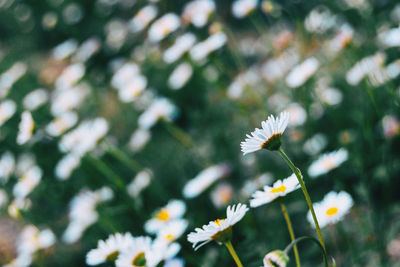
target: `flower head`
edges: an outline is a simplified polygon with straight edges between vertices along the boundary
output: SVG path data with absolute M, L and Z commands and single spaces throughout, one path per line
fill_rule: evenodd
M 186 203 L 181 200 L 170 200 L 166 206 L 156 211 L 153 217 L 145 223 L 145 228 L 146 232 L 151 233 L 156 233 L 164 227 L 170 222 L 173 220 L 179 219 L 182 217 L 186 210 Z
M 128 267 L 147 266 L 152 267 L 157 265 L 158 259 L 155 263 L 155 258 L 152 251 L 152 241 L 150 237 L 141 236 L 134 238 L 132 244 L 123 251 L 121 253 L 118 257 L 116 264 L 117 267 Z
M 310 177 L 316 177 L 326 173 L 342 164 L 348 158 L 348 154 L 347 150 L 343 149 L 339 149 L 339 150 L 323 154 L 317 160 L 312 163 L 308 169 L 308 173 Z
M 321 228 L 329 224 L 335 223 L 342 219 L 344 215 L 348 213 L 353 204 L 352 198 L 347 192 L 342 191 L 338 193 L 332 191 L 326 195 L 322 201 L 317 203 L 313 204 L 318 221 Z M 309 210 L 307 217 L 308 221 L 314 226 L 312 216 Z
M 293 174 L 287 178 L 283 180 L 279 180 L 274 183 L 272 187 L 270 186 L 265 186 L 263 191 L 256 191 L 252 196 L 253 199 L 250 200 L 250 207 L 257 207 L 261 205 L 266 204 L 272 201 L 277 198 L 284 196 L 300 187 L 297 177 Z
M 283 251 L 279 250 L 274 250 L 276 251 L 269 252 L 269 253 L 265 255 L 263 262 L 264 263 L 264 267 L 286 267 L 289 260 L 289 258 L 287 254 Z
M 201 228 L 196 228 L 195 232 L 191 232 L 188 236 L 188 241 L 192 243 L 195 250 L 208 243 L 213 240 L 219 243 L 223 243 L 231 239 L 231 230 L 232 226 L 241 220 L 249 209 L 245 204 L 240 203 L 236 206 L 227 206 L 227 219 L 218 219 L 214 221 L 210 221 L 207 225 L 205 225 Z
M 241 149 L 244 155 L 264 148 L 270 150 L 276 150 L 280 147 L 281 143 L 281 135 L 285 130 L 289 121 L 290 116 L 288 112 L 283 112 L 276 118 L 272 115 L 269 116 L 267 120 L 262 122 L 262 129 L 257 128 L 250 134 L 252 135 L 246 134 L 247 138 L 241 144 Z
M 116 260 L 119 254 L 125 249 L 132 244 L 134 239 L 130 233 L 120 234 L 122 233 L 118 233 L 109 236 L 105 241 L 101 240 L 98 241 L 98 245 L 96 249 L 92 249 L 86 256 L 86 263 L 89 265 L 97 265 L 103 263 L 108 260 Z

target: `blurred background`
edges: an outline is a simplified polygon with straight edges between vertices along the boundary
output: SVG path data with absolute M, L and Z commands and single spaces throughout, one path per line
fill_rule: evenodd
M 177 256 L 187 266 L 232 266 L 233 262 L 225 248 L 212 243 L 195 252 L 185 237 L 188 233 L 212 220 L 224 217 L 228 204 L 247 203 L 256 190 L 292 174 L 277 153 L 262 151 L 243 156 L 239 144 L 270 115 L 286 110 L 291 114 L 290 123 L 282 138 L 285 151 L 302 171 L 313 202 L 319 202 L 330 191 L 346 191 L 353 197 L 354 205 L 342 221 L 322 228 L 329 254 L 335 258 L 338 266 L 400 266 L 400 141 L 399 137 L 400 93 L 400 4 L 389 0 L 301 1 L 297 0 L 179 1 L 100 0 L 92 1 L 48 0 L 37 1 L 0 0 L 0 264 L 11 266 L 85 266 L 86 253 L 111 234 L 130 232 L 133 236 L 147 235 L 144 224 L 172 199 L 183 200 L 187 208 L 183 216 L 188 223 L 187 231 L 175 241 L 182 246 Z M 290 241 L 278 203 L 273 202 L 250 211 L 233 229 L 233 243 L 245 266 L 261 266 L 264 255 L 271 250 L 283 249 Z M 284 197 L 297 236 L 314 235 L 314 230 L 306 219 L 307 209 L 301 190 Z M 307 172 L 309 166 L 323 154 L 345 148 L 348 158 L 338 167 L 325 166 L 327 172 L 313 179 Z M 298 244 L 303 266 L 318 266 L 323 260 L 315 244 L 306 242 Z M 29 260 L 17 260 L 26 246 L 30 252 Z M 296 266 L 292 254 L 289 266 Z

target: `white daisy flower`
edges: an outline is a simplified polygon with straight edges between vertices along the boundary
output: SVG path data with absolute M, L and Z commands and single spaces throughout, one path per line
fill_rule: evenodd
M 26 64 L 22 62 L 15 62 L 11 67 L 11 68 L 4 72 L 0 75 L 0 98 L 4 98 L 12 87 L 16 81 L 17 81 L 26 73 L 27 69 L 28 69 Z
M 289 193 L 301 187 L 300 186 L 297 177 L 293 174 L 287 178 L 283 180 L 279 180 L 274 183 L 272 187 L 270 186 L 265 186 L 263 191 L 256 191 L 252 196 L 253 199 L 250 200 L 250 206 L 254 208 L 267 203 L 271 202 L 277 198 L 285 196 Z
M 135 16 L 133 17 L 129 23 L 129 29 L 133 31 L 133 32 L 137 32 L 142 30 L 157 16 L 158 10 L 155 6 L 151 5 L 147 5 L 137 12 Z
M 105 262 L 108 260 L 114 261 L 122 251 L 126 249 L 134 243 L 134 239 L 130 233 L 120 234 L 122 233 L 117 233 L 109 236 L 105 241 L 99 239 L 98 243 L 97 248 L 89 251 L 86 256 L 86 263 L 91 266 L 100 264 Z
M 64 180 L 68 179 L 74 170 L 79 166 L 81 159 L 81 157 L 72 153 L 69 153 L 63 157 L 57 164 L 54 171 L 56 178 L 60 180 Z
M 187 221 L 183 219 L 176 219 L 174 220 L 169 222 L 159 231 L 155 240 L 154 243 L 161 242 L 167 244 L 173 242 L 182 236 L 182 235 L 185 231 L 188 225 Z
M 7 151 L 4 153 L 3 153 L 0 159 L 0 183 L 5 184 L 8 180 L 15 168 L 15 160 L 14 156 L 11 152 Z
M 317 160 L 312 163 L 308 169 L 308 173 L 310 177 L 314 178 L 321 175 L 328 173 L 331 170 L 340 166 L 343 162 L 347 160 L 348 156 L 348 152 L 347 150 L 342 148 L 336 151 L 326 153 L 320 156 Z
M 134 178 L 127 186 L 127 191 L 129 195 L 133 198 L 136 198 L 146 187 L 150 185 L 153 175 L 152 171 L 150 169 L 146 169 L 144 170 L 139 172 Z
M 8 196 L 6 191 L 2 189 L 0 189 L 0 209 L 8 203 Z
M 24 174 L 14 186 L 13 189 L 13 193 L 15 197 L 20 198 L 25 198 L 28 194 L 32 192 L 34 188 L 38 185 L 41 180 L 43 171 L 37 166 L 33 166 Z
M 16 110 L 16 105 L 14 101 L 10 100 L 6 100 L 0 104 L 0 126 L 2 126 L 6 121 L 12 117 Z
M 215 10 L 215 4 L 213 1 L 209 0 L 197 0 L 189 2 L 185 5 L 184 10 L 182 15 L 183 19 L 189 23 L 191 23 L 195 26 L 199 28 L 200 28 L 206 25 L 210 16 Z
M 139 236 L 133 239 L 132 244 L 123 251 L 121 253 L 118 257 L 117 261 L 115 263 L 117 267 L 140 267 L 138 266 L 154 267 L 159 261 L 158 257 L 154 257 L 154 253 L 152 250 L 152 241 L 150 237 Z
M 46 131 L 49 135 L 54 136 L 58 136 L 65 132 L 67 130 L 75 125 L 78 119 L 77 113 L 73 112 L 65 112 L 60 115 L 60 116 L 56 118 L 46 126 Z
M 163 60 L 167 63 L 172 63 L 176 61 L 186 52 L 193 46 L 196 40 L 196 38 L 194 34 L 190 33 L 187 33 L 177 38 L 175 42 L 172 46 L 165 50 L 163 56 Z
M 168 84 L 172 89 L 176 90 L 180 89 L 188 82 L 191 77 L 193 73 L 193 69 L 190 64 L 186 63 L 182 63 L 176 67 L 171 74 L 168 80 Z
M 290 116 L 288 112 L 283 112 L 276 118 L 272 115 L 269 116 L 267 120 L 262 122 L 262 129 L 257 128 L 250 134 L 252 135 L 246 134 L 247 138 L 241 144 L 241 149 L 244 155 L 249 153 L 254 152 L 263 148 L 270 150 L 276 150 L 280 147 L 281 143 L 281 135 L 285 130 L 288 124 Z
M 56 80 L 55 83 L 57 90 L 63 90 L 68 89 L 74 86 L 84 75 L 86 71 L 84 64 L 80 63 L 75 63 L 77 64 L 72 64 L 65 68 L 61 74 Z
M 286 78 L 286 83 L 289 87 L 294 88 L 300 87 L 302 85 L 317 71 L 319 66 L 319 62 L 316 58 L 312 57 L 307 59 L 302 63 L 294 67 L 291 72 L 290 72 Z
M 46 90 L 44 89 L 37 89 L 29 93 L 25 96 L 23 100 L 23 104 L 24 108 L 31 111 L 36 109 L 48 101 L 49 96 Z
M 232 200 L 233 194 L 233 188 L 230 184 L 226 183 L 220 183 L 211 193 L 211 199 L 216 208 L 220 208 L 224 207 Z
M 214 165 L 207 168 L 202 171 L 194 178 L 188 181 L 185 185 L 183 189 L 183 194 L 185 198 L 192 198 L 196 197 L 218 180 L 226 176 L 230 173 L 231 169 L 229 165 L 225 163 Z
M 227 206 L 227 219 L 218 219 L 214 221 L 210 221 L 207 225 L 205 225 L 201 228 L 196 228 L 195 232 L 191 232 L 188 236 L 188 241 L 193 243 L 193 248 L 196 250 L 213 240 L 219 243 L 226 242 L 230 240 L 232 232 L 232 226 L 241 220 L 249 209 L 245 204 L 240 203 L 236 206 Z
M 129 141 L 129 146 L 132 151 L 136 152 L 142 149 L 148 142 L 151 138 L 151 132 L 147 129 L 138 128 L 138 129 L 133 132 Z
M 276 251 L 272 251 L 265 255 L 264 260 L 263 258 L 264 267 L 286 267 L 289 260 L 289 259 L 288 255 L 284 252 L 280 250 L 274 250 Z
M 152 24 L 148 32 L 148 37 L 150 41 L 154 42 L 158 42 L 165 38 L 167 35 L 176 30 L 177 30 L 180 25 L 180 19 L 177 15 L 172 13 L 169 13 L 164 15 Z
M 192 59 L 196 61 L 200 61 L 206 58 L 209 54 L 218 49 L 222 47 L 227 41 L 227 37 L 225 33 L 221 32 L 217 32 L 208 37 L 207 39 L 195 45 L 190 51 L 190 55 Z
M 186 205 L 184 201 L 180 200 L 170 200 L 166 206 L 158 210 L 151 219 L 146 222 L 144 226 L 146 232 L 151 233 L 156 233 L 160 230 L 167 225 L 167 223 L 171 221 L 176 219 L 180 219 L 186 211 Z
M 29 141 L 31 138 L 35 127 L 35 123 L 33 120 L 31 113 L 28 111 L 24 111 L 22 114 L 21 121 L 19 125 L 19 130 L 17 138 L 17 144 L 22 145 Z
M 156 98 L 151 104 L 138 118 L 138 124 L 140 128 L 145 129 L 150 129 L 158 120 L 163 119 L 170 121 L 174 119 L 178 112 L 177 107 L 169 100 L 165 98 Z
M 258 0 L 236 0 L 232 5 L 232 12 L 235 18 L 243 18 L 250 14 L 256 7 L 258 2 Z
M 322 201 L 317 203 L 313 204 L 317 219 L 321 228 L 326 226 L 326 225 L 335 223 L 339 221 L 348 213 L 350 209 L 353 205 L 353 200 L 351 196 L 346 192 L 342 191 L 338 193 L 331 191 L 326 195 Z M 307 218 L 311 225 L 315 227 L 311 212 L 309 211 L 307 215 Z

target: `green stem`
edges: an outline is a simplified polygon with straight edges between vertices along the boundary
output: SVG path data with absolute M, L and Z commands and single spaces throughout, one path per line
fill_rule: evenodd
M 116 186 L 122 191 L 125 192 L 125 185 L 124 181 L 107 166 L 104 162 L 89 155 L 88 154 L 87 158 L 91 163 L 94 166 L 107 178 Z
M 323 252 L 324 262 L 326 267 L 329 267 L 329 264 L 327 255 L 325 249 L 324 249 L 319 241 L 313 237 L 308 236 L 304 236 L 296 239 L 289 244 L 284 250 L 285 253 L 288 254 L 289 250 L 293 247 L 299 242 L 306 240 L 310 240 L 316 243 L 322 251 Z
M 106 142 L 108 143 L 104 143 L 105 148 L 108 153 L 109 153 L 114 157 L 119 160 L 124 164 L 131 169 L 136 172 L 139 172 L 142 168 L 140 165 L 140 164 L 133 160 L 128 156 L 127 156 L 125 152 L 111 144 L 112 143 Z
M 242 263 L 241 262 L 232 245 L 231 241 L 228 241 L 223 244 L 226 246 L 235 262 L 238 267 L 243 267 Z
M 168 132 L 175 138 L 180 142 L 186 147 L 189 148 L 194 146 L 194 142 L 190 136 L 185 132 L 181 129 L 173 124 L 173 123 L 165 121 L 163 121 L 163 124 Z
M 316 229 L 320 243 L 324 250 L 325 251 L 326 250 L 325 246 L 321 232 L 317 218 L 309 195 L 306 187 L 302 178 L 301 172 L 300 171 L 293 163 L 281 148 L 279 148 L 278 151 L 282 157 L 286 162 L 296 176 L 302 189 L 304 195 L 312 216 Z
M 282 212 L 286 221 L 287 226 L 289 231 L 290 237 L 292 242 L 295 241 L 295 237 L 294 232 L 289 215 L 283 202 L 283 201 L 280 202 L 281 206 Z M 301 267 L 300 260 L 298 249 L 296 244 L 295 244 L 293 249 L 295 257 L 296 265 L 296 266 Z

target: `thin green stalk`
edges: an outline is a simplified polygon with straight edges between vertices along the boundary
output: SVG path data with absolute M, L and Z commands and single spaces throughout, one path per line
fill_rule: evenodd
M 326 250 L 322 235 L 318 221 L 311 201 L 309 194 L 302 178 L 301 172 L 300 171 L 294 164 L 281 148 L 279 148 L 278 151 L 282 157 L 286 162 L 296 176 L 302 189 L 304 195 L 306 199 L 306 201 L 311 212 L 316 229 L 322 248 L 323 247 L 324 251 Z
M 124 181 L 107 166 L 104 162 L 89 155 L 88 154 L 87 158 L 92 164 L 94 166 L 107 178 L 116 186 L 122 191 L 125 192 L 125 185 Z
M 232 245 L 231 241 L 228 241 L 223 244 L 226 246 L 235 262 L 238 267 L 243 267 L 243 266 L 238 256 L 235 251 L 235 250 Z
M 188 134 L 178 127 L 176 126 L 172 123 L 165 121 L 163 121 L 163 124 L 168 132 L 175 138 L 180 142 L 187 148 L 195 146 L 194 145 L 194 143 L 192 139 Z
M 114 157 L 119 160 L 124 164 L 131 169 L 136 172 L 139 172 L 142 168 L 140 165 L 140 164 L 133 160 L 128 156 L 127 156 L 125 152 L 111 144 L 107 142 L 107 143 L 104 144 L 107 152 L 111 154 Z
M 285 253 L 288 254 L 289 250 L 293 247 L 298 243 L 304 240 L 310 240 L 316 243 L 322 251 L 323 252 L 324 262 L 326 267 L 329 267 L 329 264 L 327 255 L 325 249 L 324 249 L 319 241 L 313 237 L 308 236 L 304 236 L 296 239 L 289 244 L 284 250 Z M 332 259 L 334 264 L 333 266 L 335 266 L 334 259 Z
M 284 216 L 288 229 L 290 236 L 292 242 L 295 241 L 295 237 L 294 232 L 289 215 L 283 202 L 283 201 L 280 202 L 281 206 L 282 212 Z M 298 249 L 296 244 L 295 244 L 293 249 L 295 257 L 296 265 L 296 266 L 301 267 L 300 260 Z

